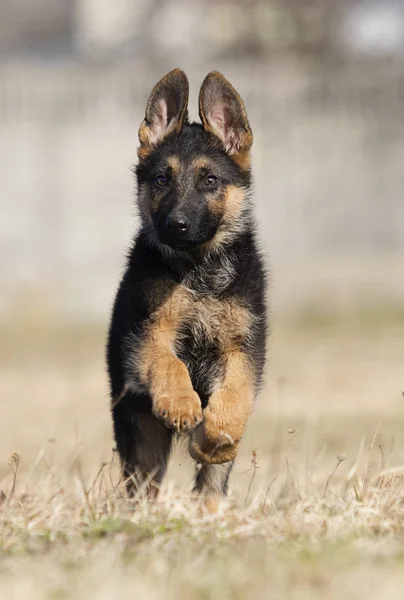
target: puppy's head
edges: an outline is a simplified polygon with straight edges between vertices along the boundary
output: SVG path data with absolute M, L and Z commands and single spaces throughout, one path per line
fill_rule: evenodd
M 250 182 L 250 151 L 253 139 L 243 102 L 229 82 L 220 73 L 212 72 L 207 75 L 201 87 L 199 98 L 199 112 L 202 124 L 189 124 L 187 114 L 189 88 L 187 79 L 183 71 L 176 69 L 165 76 L 153 89 L 147 104 L 145 117 L 139 129 L 138 199 L 141 216 L 144 224 L 157 242 L 173 249 L 186 251 L 198 247 L 212 250 L 231 239 L 245 226 Z

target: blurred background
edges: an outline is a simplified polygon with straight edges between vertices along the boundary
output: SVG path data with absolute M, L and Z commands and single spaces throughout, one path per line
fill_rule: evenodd
M 105 330 L 128 244 L 136 227 L 132 167 L 136 160 L 137 132 L 151 87 L 171 68 L 182 67 L 191 82 L 190 116 L 197 117 L 196 102 L 201 79 L 213 68 L 222 71 L 244 98 L 254 133 L 254 166 L 257 210 L 261 237 L 272 273 L 271 294 L 273 338 L 267 392 L 259 410 L 300 414 L 338 411 L 383 412 L 390 405 L 395 416 L 402 409 L 404 294 L 404 0 L 393 0 L 43 0 L 0 0 L 0 162 L 1 204 L 0 237 L 1 415 L 0 456 L 22 448 L 34 453 L 41 441 L 65 438 L 65 447 L 73 447 L 82 434 L 97 460 L 103 451 L 94 452 L 93 440 L 108 454 L 112 445 L 103 359 Z
M 270 257 L 273 274 L 273 302 L 284 308 L 318 301 L 335 304 L 361 300 L 370 303 L 402 303 L 404 296 L 404 121 L 404 2 L 397 0 L 285 0 L 193 0 L 36 0 L 0 0 L 0 74 L 1 242 L 0 269 L 2 285 L 0 316 L 34 301 L 68 317 L 105 320 L 129 240 L 135 225 L 132 207 L 134 190 L 130 169 L 136 158 L 137 132 L 151 87 L 169 70 L 180 65 L 187 73 L 192 87 L 190 114 L 195 118 L 197 93 L 205 73 L 214 68 L 223 71 L 244 97 L 255 136 L 254 157 L 257 206 L 263 241 Z

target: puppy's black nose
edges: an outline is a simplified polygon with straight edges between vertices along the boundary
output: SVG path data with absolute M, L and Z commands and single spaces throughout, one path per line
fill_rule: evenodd
M 175 233 L 179 233 L 181 234 L 186 232 L 189 227 L 189 221 L 184 215 L 180 214 L 170 214 L 167 218 L 166 223 L 166 227 L 170 232 Z

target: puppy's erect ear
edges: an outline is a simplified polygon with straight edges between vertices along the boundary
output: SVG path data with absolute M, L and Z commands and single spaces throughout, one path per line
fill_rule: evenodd
M 145 117 L 139 129 L 139 136 L 140 146 L 138 150 L 138 154 L 140 158 L 146 158 L 155 146 L 160 142 L 168 135 L 180 132 L 187 118 L 187 110 L 189 91 L 189 86 L 187 78 L 184 72 L 180 69 L 175 69 L 162 78 L 153 89 L 148 100 L 146 108 Z
M 202 84 L 199 96 L 199 114 L 205 131 L 211 132 L 222 141 L 225 150 L 242 168 L 249 169 L 249 153 L 253 140 L 253 136 L 242 99 L 229 82 L 218 72 L 212 71 L 206 77 Z

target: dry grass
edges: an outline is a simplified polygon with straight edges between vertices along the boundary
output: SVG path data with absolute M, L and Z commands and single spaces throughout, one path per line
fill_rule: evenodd
M 272 340 L 271 366 L 265 391 L 250 424 L 232 479 L 232 493 L 217 515 L 208 515 L 190 496 L 192 465 L 181 448 L 175 453 L 160 501 L 154 505 L 132 502 L 124 497 L 112 444 L 102 352 L 103 333 L 98 330 L 44 329 L 34 323 L 9 327 L 10 343 L 1 356 L 0 403 L 0 560 L 1 597 L 44 599 L 118 598 L 216 599 L 267 598 L 346 598 L 401 598 L 404 584 L 404 421 L 402 407 L 404 340 L 397 335 L 403 324 L 400 319 L 374 322 L 372 327 L 356 321 L 308 323 L 279 324 Z

